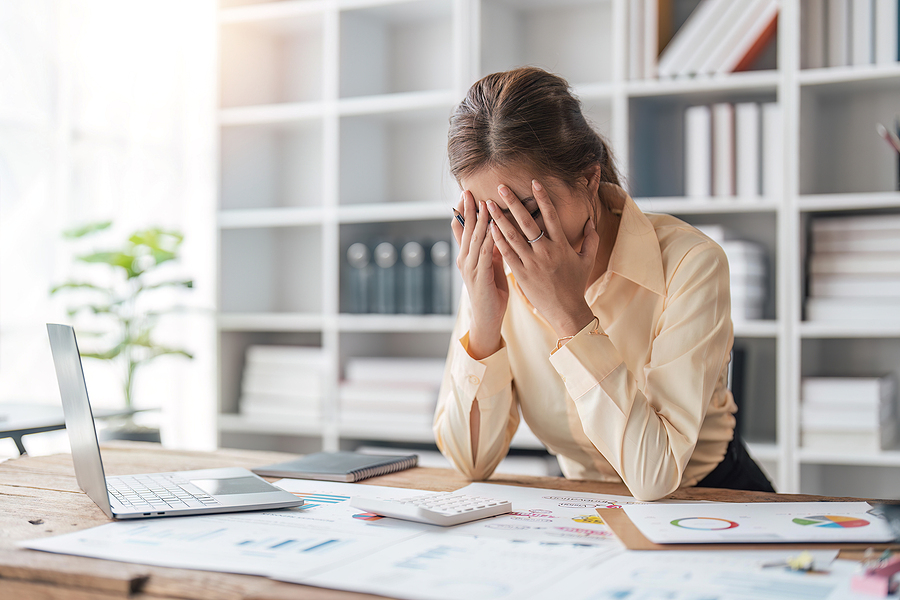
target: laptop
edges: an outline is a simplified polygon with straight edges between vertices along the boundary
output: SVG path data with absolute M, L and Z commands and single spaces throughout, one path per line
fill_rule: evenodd
M 295 507 L 303 504 L 302 500 L 242 468 L 220 468 L 177 472 L 106 477 L 102 463 L 99 445 L 74 329 L 67 325 L 47 324 L 50 341 L 78 485 L 110 518 L 125 519 L 218 513 Z

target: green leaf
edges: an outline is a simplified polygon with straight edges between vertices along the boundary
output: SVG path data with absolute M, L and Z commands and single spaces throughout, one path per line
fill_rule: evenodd
M 77 282 L 71 281 L 52 287 L 49 294 L 53 295 L 62 290 L 71 289 L 88 289 L 102 292 L 109 294 L 109 290 L 100 286 L 86 282 Z
M 82 357 L 92 358 L 102 360 L 110 360 L 115 358 L 121 354 L 125 348 L 124 344 L 120 343 L 106 352 L 81 352 Z
M 152 285 L 148 285 L 142 288 L 144 290 L 150 290 L 162 288 L 167 287 L 176 287 L 193 288 L 193 280 L 172 280 L 158 283 Z
M 99 263 L 106 264 L 112 267 L 116 267 L 124 269 L 129 279 L 137 276 L 141 273 L 135 271 L 134 268 L 136 257 L 132 254 L 124 252 L 108 251 L 104 252 L 97 252 L 78 256 L 77 259 L 86 263 Z
M 104 221 L 100 222 L 89 223 L 63 231 L 62 236 L 67 239 L 76 239 L 107 229 L 112 225 L 112 221 Z

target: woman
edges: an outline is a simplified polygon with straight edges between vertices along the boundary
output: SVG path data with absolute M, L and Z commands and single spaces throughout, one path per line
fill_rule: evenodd
M 474 84 L 451 118 L 448 147 L 450 167 L 463 192 L 452 228 L 461 250 L 457 262 L 465 284 L 433 427 L 439 448 L 463 474 L 473 479 L 487 479 L 507 452 L 521 413 L 536 436 L 556 455 L 566 478 L 624 482 L 636 499 L 657 500 L 686 485 L 774 491 L 734 434 L 736 406 L 726 386 L 728 362 L 733 341 L 727 261 L 719 246 L 692 227 L 671 216 L 643 214 L 622 189 L 606 142 L 590 128 L 564 79 L 536 68 L 524 68 L 488 76 Z

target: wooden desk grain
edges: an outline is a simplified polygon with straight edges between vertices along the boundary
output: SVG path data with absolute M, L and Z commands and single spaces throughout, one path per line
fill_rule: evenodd
M 15 544 L 20 541 L 81 530 L 110 522 L 98 507 L 77 487 L 70 454 L 38 457 L 24 457 L 0 463 L 0 598 L 66 600 L 129 598 L 140 600 L 282 600 L 299 598 L 321 600 L 376 598 L 369 595 L 295 585 L 252 576 L 147 566 L 39 552 L 17 548 Z M 233 466 L 248 468 L 289 459 L 291 455 L 269 452 L 222 450 L 212 453 L 168 450 L 154 444 L 120 442 L 104 446 L 103 457 L 107 475 L 173 471 Z M 444 491 L 457 490 L 470 482 L 449 469 L 416 468 L 366 480 L 362 484 Z M 618 495 L 630 495 L 624 485 L 577 481 L 551 477 L 495 475 L 490 481 L 494 483 Z M 676 492 L 669 498 L 742 502 L 771 501 L 858 500 L 800 495 L 784 495 L 694 488 Z

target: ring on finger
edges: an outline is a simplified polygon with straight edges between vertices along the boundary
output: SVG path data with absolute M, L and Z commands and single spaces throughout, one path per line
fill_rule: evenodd
M 536 242 L 541 239 L 544 235 L 544 230 L 541 230 L 541 232 L 538 236 L 533 239 L 527 240 L 526 239 L 527 243 L 532 244 Z

